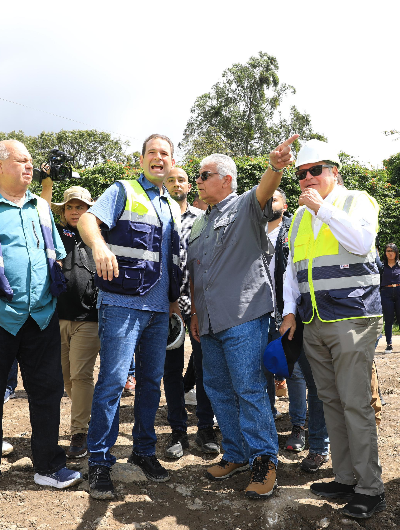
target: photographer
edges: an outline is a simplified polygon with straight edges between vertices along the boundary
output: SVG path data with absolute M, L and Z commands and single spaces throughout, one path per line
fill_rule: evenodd
M 59 297 L 57 307 L 60 320 L 61 346 L 61 359 L 65 390 L 72 401 L 71 408 L 71 437 L 70 446 L 66 452 L 68 458 L 81 458 L 87 454 L 86 440 L 94 387 L 93 375 L 94 365 L 100 346 L 97 321 L 96 296 L 93 280 L 95 268 L 91 249 L 83 243 L 76 227 L 80 217 L 93 203 L 89 191 L 79 186 L 73 186 L 64 192 L 64 201 L 60 203 L 51 203 L 53 184 L 51 178 L 46 178 L 41 181 L 43 190 L 41 196 L 49 202 L 54 213 L 60 215 L 61 223 L 56 225 L 67 254 L 66 258 L 62 260 L 62 270 L 68 281 L 66 292 Z M 48 165 L 45 170 L 49 173 Z

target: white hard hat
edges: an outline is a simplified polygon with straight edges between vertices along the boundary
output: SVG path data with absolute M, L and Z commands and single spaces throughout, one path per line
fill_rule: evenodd
M 311 139 L 304 144 L 301 148 L 299 152 L 296 160 L 295 167 L 297 168 L 305 164 L 313 163 L 323 161 L 335 163 L 339 170 L 341 169 L 341 163 L 338 154 L 328 143 L 315 139 Z
M 175 349 L 179 347 L 183 344 L 185 337 L 185 328 L 183 323 L 180 317 L 177 314 L 173 313 L 172 314 L 169 321 L 169 333 L 167 343 L 167 350 Z

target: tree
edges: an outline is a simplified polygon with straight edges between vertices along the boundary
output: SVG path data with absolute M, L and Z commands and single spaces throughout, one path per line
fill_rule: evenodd
M 278 73 L 278 64 L 276 58 L 260 51 L 258 57 L 251 57 L 245 65 L 237 63 L 223 72 L 221 81 L 216 83 L 209 92 L 198 97 L 191 109 L 191 115 L 186 125 L 179 147 L 183 149 L 187 158 L 195 156 L 204 156 L 214 151 L 215 144 L 220 152 L 237 156 L 246 156 L 266 154 L 290 135 L 289 130 L 300 133 L 303 140 L 313 137 L 324 138 L 312 131 L 310 115 L 302 114 L 294 105 L 291 110 L 290 121 L 283 120 L 278 110 L 280 104 L 284 96 L 289 93 L 295 93 L 294 87 L 279 82 Z M 205 147 L 210 147 L 209 151 L 205 152 Z
M 62 130 L 58 132 L 43 132 L 36 136 L 30 136 L 26 135 L 21 131 L 13 131 L 9 133 L 0 132 L 0 140 L 11 139 L 15 139 L 24 143 L 31 154 L 36 167 L 48 159 L 48 155 L 51 149 L 56 148 L 66 153 L 67 155 L 72 156 L 72 165 L 77 169 L 88 168 L 112 160 L 124 164 L 128 161 L 134 161 L 136 158 L 136 153 L 129 155 L 125 154 L 125 149 L 130 145 L 128 141 L 122 141 L 117 138 L 112 138 L 110 133 L 94 130 Z

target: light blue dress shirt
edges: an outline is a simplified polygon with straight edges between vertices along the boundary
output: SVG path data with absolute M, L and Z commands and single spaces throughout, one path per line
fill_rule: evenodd
M 10 333 L 16 335 L 30 314 L 42 330 L 46 328 L 55 311 L 57 300 L 50 292 L 50 275 L 38 213 L 36 208 L 37 198 L 27 189 L 24 203 L 22 208 L 0 196 L 0 240 L 3 254 L 5 274 L 14 293 L 12 301 L 8 302 L 5 297 L 0 297 L 0 326 Z M 63 259 L 66 255 L 61 239 L 55 226 L 53 217 L 51 215 L 54 246 L 57 260 Z

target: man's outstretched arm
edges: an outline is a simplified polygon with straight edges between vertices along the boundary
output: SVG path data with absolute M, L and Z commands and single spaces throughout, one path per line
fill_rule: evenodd
M 114 254 L 108 248 L 101 234 L 100 226 L 103 222 L 90 212 L 85 212 L 80 218 L 77 226 L 82 239 L 92 250 L 98 276 L 110 281 L 115 277 L 119 277 L 119 272 L 117 260 Z

